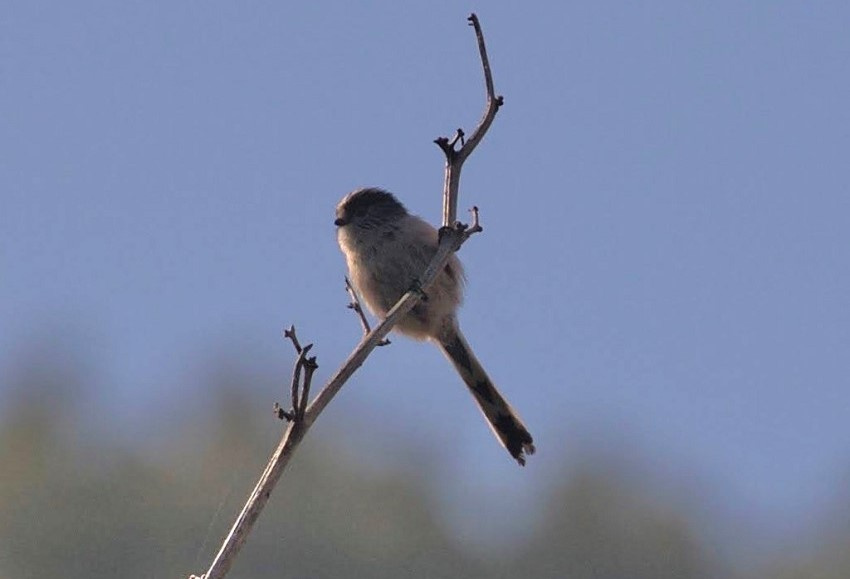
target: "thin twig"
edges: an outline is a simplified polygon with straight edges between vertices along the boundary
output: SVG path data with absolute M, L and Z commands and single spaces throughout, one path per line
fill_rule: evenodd
M 299 400 L 299 393 L 301 386 L 301 374 L 306 362 L 306 355 L 312 347 L 312 344 L 309 344 L 300 350 L 295 366 L 291 383 L 291 402 L 294 416 L 297 419 L 301 418 L 301 414 L 300 410 L 302 406 Z
M 295 348 L 296 352 L 300 354 L 302 349 L 300 344 L 297 338 L 295 329 L 294 325 L 291 325 L 290 328 L 284 330 L 284 337 L 290 340 Z
M 299 420 L 303 419 L 307 407 L 309 402 L 309 397 L 313 374 L 318 367 L 316 361 L 316 357 L 310 357 L 304 359 L 304 375 L 301 393 L 301 403 L 296 413 Z
M 464 241 L 465 241 L 474 234 L 483 231 L 483 227 L 480 225 L 479 216 L 479 208 L 476 206 L 474 206 L 469 210 L 472 215 L 472 224 L 463 231 Z
M 448 142 L 449 147 L 454 148 L 459 141 L 462 147 L 465 143 L 465 134 L 462 128 L 458 128 L 456 132 L 454 137 Z
M 473 209 L 473 226 L 466 226 L 456 222 L 459 177 L 461 165 L 482 139 L 502 102 L 501 97 L 495 97 L 491 73 L 480 25 L 476 16 L 472 14 L 469 19 L 476 32 L 487 91 L 487 106 L 484 116 L 470 139 L 464 142 L 463 132 L 459 130 L 453 141 L 443 138 L 436 141 L 446 154 L 447 160 L 443 196 L 443 224 L 436 253 L 414 287 L 408 290 L 375 328 L 365 334 L 358 345 L 315 398 L 306 408 L 312 374 L 315 369 L 305 356 L 292 327 L 284 333 L 290 338 L 299 354 L 299 360 L 304 367 L 304 388 L 300 404 L 293 407 L 294 414 L 303 414 L 288 423 L 285 433 L 206 574 L 203 579 L 221 579 L 228 572 L 252 528 L 266 504 L 272 491 L 306 432 L 348 379 L 382 341 L 400 319 L 405 315 L 421 300 L 440 272 L 444 270 L 450 258 L 471 235 L 481 230 L 478 220 L 477 208 Z M 454 146 L 461 140 L 461 148 L 456 152 Z
M 483 34 L 477 15 L 473 12 L 468 18 L 470 25 L 474 27 L 484 74 L 486 93 L 486 105 L 484 113 L 478 125 L 470 137 L 462 143 L 461 149 L 455 150 L 455 146 L 458 140 L 463 141 L 463 131 L 459 129 L 452 141 L 444 137 L 434 140 L 444 153 L 446 157 L 445 175 L 443 193 L 443 227 L 452 227 L 457 219 L 457 209 L 460 174 L 464 162 L 481 141 L 489 128 L 504 100 L 502 96 L 496 96 L 493 81 L 492 75 Z
M 306 357 L 313 344 L 308 344 L 302 348 L 298 342 L 293 325 L 290 328 L 284 331 L 284 336 L 292 341 L 298 355 L 294 366 L 290 389 L 290 396 L 291 410 L 287 411 L 276 401 L 274 405 L 274 413 L 280 419 L 288 421 L 298 420 L 302 418 L 304 409 L 306 408 L 312 374 L 318 366 L 315 357 Z M 304 377 L 302 382 L 302 369 L 304 373 Z
M 347 275 L 345 278 L 346 290 L 350 296 L 351 300 L 347 307 L 355 312 L 358 316 L 365 335 L 371 331 L 371 327 L 360 303 L 359 297 Z M 389 339 L 384 339 L 378 345 L 382 347 L 391 343 Z

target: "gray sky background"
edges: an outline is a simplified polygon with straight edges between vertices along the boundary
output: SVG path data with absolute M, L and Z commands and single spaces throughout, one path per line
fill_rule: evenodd
M 461 207 L 480 206 L 484 231 L 461 250 L 470 282 L 461 321 L 480 358 L 533 431 L 540 453 L 519 470 L 493 439 L 461 384 L 437 351 L 399 338 L 368 361 L 315 428 L 369 441 L 369 459 L 377 462 L 401 439 L 440 461 L 437 492 L 463 534 L 508 514 L 534 513 L 538 493 L 586 450 L 630 457 L 636 469 L 654 473 L 671 492 L 695 492 L 707 511 L 740 516 L 741 526 L 783 541 L 825 515 L 850 472 L 850 162 L 850 4 L 835 2 L 677 3 L 537 3 L 533 7 L 447 2 L 422 3 L 30 2 L 7 0 L 0 16 L 0 395 L 21 356 L 44 343 L 76 353 L 91 368 L 91 391 L 83 406 L 92 434 L 162 446 L 173 423 L 202 419 L 204 383 L 188 377 L 218 357 L 278 370 L 283 384 L 293 361 L 279 331 L 294 322 L 304 341 L 314 341 L 325 379 L 360 338 L 342 287 L 344 264 L 334 241 L 333 209 L 340 196 L 361 185 L 379 185 L 396 192 L 412 211 L 438 222 L 443 159 L 432 140 L 461 126 L 471 131 L 483 110 L 483 87 L 473 33 L 464 20 L 471 9 L 481 16 L 504 109 L 463 172 Z M 253 384 L 269 402 L 279 398 L 280 384 Z

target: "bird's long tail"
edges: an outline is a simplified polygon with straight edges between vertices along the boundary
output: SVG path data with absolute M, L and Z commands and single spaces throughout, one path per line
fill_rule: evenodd
M 535 451 L 532 437 L 517 414 L 496 388 L 475 356 L 456 324 L 445 330 L 436 342 L 455 367 L 468 387 L 479 407 L 497 438 L 519 464 L 525 466 L 525 454 L 532 455 Z

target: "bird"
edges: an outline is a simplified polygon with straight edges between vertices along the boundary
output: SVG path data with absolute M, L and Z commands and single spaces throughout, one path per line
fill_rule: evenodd
M 374 316 L 382 318 L 409 289 L 418 287 L 418 280 L 438 250 L 438 230 L 421 218 L 410 213 L 392 193 L 376 187 L 356 189 L 343 197 L 336 207 L 337 240 L 346 261 L 350 279 Z M 517 413 L 497 389 L 470 347 L 459 327 L 457 311 L 462 302 L 465 279 L 462 265 L 457 256 L 452 255 L 444 269 L 418 303 L 398 321 L 395 330 L 416 340 L 432 342 L 444 353 L 465 383 L 495 436 L 520 465 L 525 466 L 527 456 L 535 452 L 533 438 Z

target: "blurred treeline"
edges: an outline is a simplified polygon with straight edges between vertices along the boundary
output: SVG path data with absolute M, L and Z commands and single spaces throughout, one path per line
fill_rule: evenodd
M 431 465 L 401 464 L 396 468 L 369 468 L 322 436 L 316 427 L 290 467 L 231 572 L 232 577 L 362 578 L 539 577 L 614 579 L 712 578 L 845 579 L 850 576 L 850 526 L 825 531 L 803 555 L 788 555 L 754 569 L 733 560 L 724 560 L 697 531 L 698 526 L 680 504 L 647 499 L 624 472 L 587 465 L 563 470 L 571 474 L 553 484 L 535 531 L 517 549 L 464 550 L 440 518 L 425 487 Z M 177 428 L 169 448 L 138 448 L 87 433 L 74 402 L 85 373 L 47 358 L 27 360 L 4 384 L 6 405 L 0 413 L 0 579 L 121 577 L 126 578 L 177 578 L 204 571 L 276 441 L 278 429 L 266 430 L 271 412 L 261 414 L 242 394 L 255 377 L 229 373 L 209 385 L 214 409 L 199 428 Z

